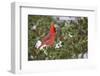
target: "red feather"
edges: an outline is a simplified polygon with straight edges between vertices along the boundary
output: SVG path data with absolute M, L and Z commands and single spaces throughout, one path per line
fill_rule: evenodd
M 54 45 L 56 35 L 56 31 L 53 21 L 50 26 L 50 30 L 48 34 L 42 39 L 42 43 L 40 47 L 39 48 L 43 46 L 43 45 L 52 46 Z

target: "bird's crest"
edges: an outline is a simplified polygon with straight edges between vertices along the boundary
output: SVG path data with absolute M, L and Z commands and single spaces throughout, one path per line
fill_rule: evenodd
M 55 25 L 53 21 L 50 26 L 50 33 L 55 33 L 56 31 L 56 29 L 54 25 Z

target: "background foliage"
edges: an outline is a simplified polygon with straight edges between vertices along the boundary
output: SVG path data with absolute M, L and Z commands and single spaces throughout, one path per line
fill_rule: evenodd
M 76 17 L 76 19 L 74 20 L 63 20 L 61 21 L 56 18 L 58 17 L 50 16 L 28 15 L 28 60 L 46 60 L 63 59 L 69 59 L 84 58 L 84 54 L 87 54 L 88 52 L 87 43 L 88 45 L 88 21 L 87 17 Z M 57 34 L 55 42 L 55 46 L 56 44 L 60 41 L 62 42 L 62 46 L 61 48 L 57 48 L 53 47 L 51 48 L 49 47 L 44 50 L 40 50 L 35 47 L 37 41 L 42 39 L 42 38 L 48 34 L 50 28 L 50 24 L 52 21 L 56 24 L 58 25 Z M 34 25 L 35 27 L 35 28 L 33 31 L 32 28 Z M 45 55 L 44 51 L 47 53 Z

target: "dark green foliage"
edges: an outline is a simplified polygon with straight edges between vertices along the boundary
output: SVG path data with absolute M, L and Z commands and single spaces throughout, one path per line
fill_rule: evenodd
M 62 47 L 60 48 L 55 48 L 55 46 L 53 47 L 44 48 L 44 50 L 40 50 L 35 47 L 37 41 L 42 39 L 45 35 L 47 35 L 49 31 L 50 25 L 51 22 L 54 21 L 52 17 L 53 16 L 43 16 L 29 15 L 28 18 L 28 60 L 46 60 L 63 59 L 73 59 L 80 58 L 77 56 L 81 53 L 82 54 L 81 58 L 83 58 L 84 53 L 88 53 L 88 45 L 87 47 L 88 43 L 88 21 L 87 17 L 76 17 L 80 19 L 77 20 L 77 22 L 73 21 L 69 23 L 65 23 L 68 21 L 64 21 L 60 24 L 60 28 L 61 28 L 59 32 L 57 32 L 56 41 L 55 40 L 55 45 L 60 41 L 62 41 Z M 36 25 L 37 26 L 35 30 L 33 30 L 31 29 L 33 25 Z M 55 23 L 57 24 L 56 20 Z

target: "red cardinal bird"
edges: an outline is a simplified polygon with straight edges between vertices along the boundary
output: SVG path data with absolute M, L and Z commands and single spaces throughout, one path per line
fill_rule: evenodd
M 50 47 L 54 45 L 56 34 L 56 29 L 53 22 L 52 22 L 50 26 L 50 30 L 48 34 L 47 33 L 47 37 L 46 35 L 42 40 L 42 43 L 39 48 L 43 47 L 41 46 L 47 47 L 45 46 L 50 46 Z

